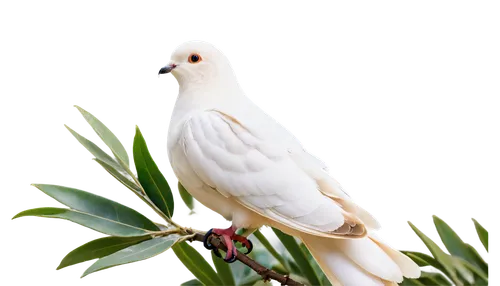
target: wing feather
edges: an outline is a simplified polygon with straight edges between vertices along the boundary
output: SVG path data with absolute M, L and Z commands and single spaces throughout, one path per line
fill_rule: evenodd
M 293 159 L 287 149 L 259 137 L 258 132 L 252 132 L 236 119 L 226 114 L 216 110 L 197 112 L 184 125 L 181 138 L 185 156 L 191 168 L 205 184 L 216 190 L 226 197 L 232 198 L 244 206 L 260 214 L 285 225 L 316 235 L 329 236 L 365 236 L 366 230 L 361 221 L 345 211 L 339 203 L 325 196 L 319 189 L 318 182 L 300 167 Z

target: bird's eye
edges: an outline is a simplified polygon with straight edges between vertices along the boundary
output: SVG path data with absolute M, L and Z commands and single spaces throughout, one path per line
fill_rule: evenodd
M 202 59 L 200 55 L 198 54 L 194 53 L 190 55 L 189 54 L 188 61 L 193 64 L 196 63 L 200 62 Z

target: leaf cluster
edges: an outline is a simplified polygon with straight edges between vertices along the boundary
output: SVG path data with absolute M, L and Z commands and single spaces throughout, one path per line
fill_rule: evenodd
M 464 242 L 450 226 L 437 216 L 433 216 L 434 224 L 443 243 L 449 253 L 447 253 L 443 250 L 433 241 L 410 222 L 410 226 L 423 242 L 433 256 L 422 253 L 410 251 L 402 251 L 421 267 L 431 267 L 432 272 L 422 271 L 422 276 L 418 279 L 406 279 L 399 285 L 418 285 L 416 286 L 429 285 L 488 285 L 488 265 L 473 246 Z M 474 218 L 473 220 L 477 234 L 484 247 L 488 252 L 488 232 Z
M 72 135 L 93 155 L 96 162 L 155 211 L 161 217 L 165 220 L 165 224 L 155 223 L 135 210 L 113 201 L 82 190 L 55 185 L 37 184 L 32 185 L 67 207 L 63 208 L 48 207 L 31 209 L 18 213 L 14 218 L 32 216 L 65 219 L 102 233 L 108 236 L 91 241 L 73 250 L 64 257 L 57 269 L 87 261 L 97 259 L 83 274 L 82 277 L 98 271 L 120 265 L 148 259 L 172 248 L 177 257 L 196 278 L 181 285 L 257 285 L 265 283 L 260 275 L 239 261 L 229 265 L 212 253 L 212 259 L 215 269 L 191 246 L 186 242 L 194 239 L 195 235 L 203 233 L 182 227 L 173 221 L 174 209 L 174 200 L 170 186 L 151 156 L 144 138 L 137 126 L 133 144 L 133 158 L 137 175 L 131 170 L 128 153 L 115 135 L 100 121 L 84 109 L 77 107 L 85 119 L 110 150 L 111 154 L 105 152 L 95 144 L 70 128 L 66 126 Z M 488 285 L 488 265 L 471 245 L 464 243 L 456 233 L 441 219 L 434 217 L 435 226 L 449 254 L 440 249 L 434 242 L 410 223 L 410 225 L 431 252 L 432 256 L 422 253 L 407 251 L 403 252 L 420 266 L 424 267 L 431 266 L 435 271 L 423 273 L 420 279 L 405 279 L 400 285 Z M 284 233 L 277 229 L 272 229 L 276 238 L 273 245 L 258 229 L 249 237 L 254 243 L 254 251 L 247 256 L 271 270 L 286 275 L 298 282 L 309 285 L 331 285 L 323 272 L 303 243 L 299 240 Z M 178 190 L 184 203 L 192 211 L 194 207 L 194 199 L 179 181 Z M 488 232 L 474 219 L 475 227 L 482 243 L 488 250 Z

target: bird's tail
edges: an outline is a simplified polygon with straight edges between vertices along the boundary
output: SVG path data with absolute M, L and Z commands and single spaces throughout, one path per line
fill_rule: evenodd
M 415 278 L 420 276 L 420 270 L 417 264 L 400 252 L 391 248 L 377 239 L 371 236 L 357 239 L 339 239 L 320 237 L 302 233 L 301 238 L 333 285 L 358 285 L 395 285 L 403 280 L 403 276 L 410 278 Z

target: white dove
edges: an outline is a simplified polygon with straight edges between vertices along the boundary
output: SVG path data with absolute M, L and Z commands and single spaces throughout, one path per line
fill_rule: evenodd
M 229 229 L 213 229 L 212 233 L 221 236 L 229 247 L 225 261 L 233 261 L 236 249 L 232 240 L 240 241 L 250 249 L 251 245 L 245 238 L 234 234 L 238 228 L 256 229 L 264 225 L 275 227 L 288 234 L 300 238 L 311 252 L 333 285 L 395 285 L 406 277 L 414 278 L 420 275 L 419 267 L 406 256 L 373 237 L 373 233 L 379 226 L 376 220 L 366 211 L 354 203 L 337 182 L 327 172 L 324 164 L 305 150 L 294 136 L 246 97 L 239 85 L 227 58 L 212 45 L 202 42 L 187 42 L 178 47 L 172 54 L 170 63 L 160 70 L 159 74 L 172 72 L 179 84 L 179 93 L 173 112 L 168 133 L 168 149 L 170 162 L 177 177 L 191 195 L 203 204 L 233 223 Z

